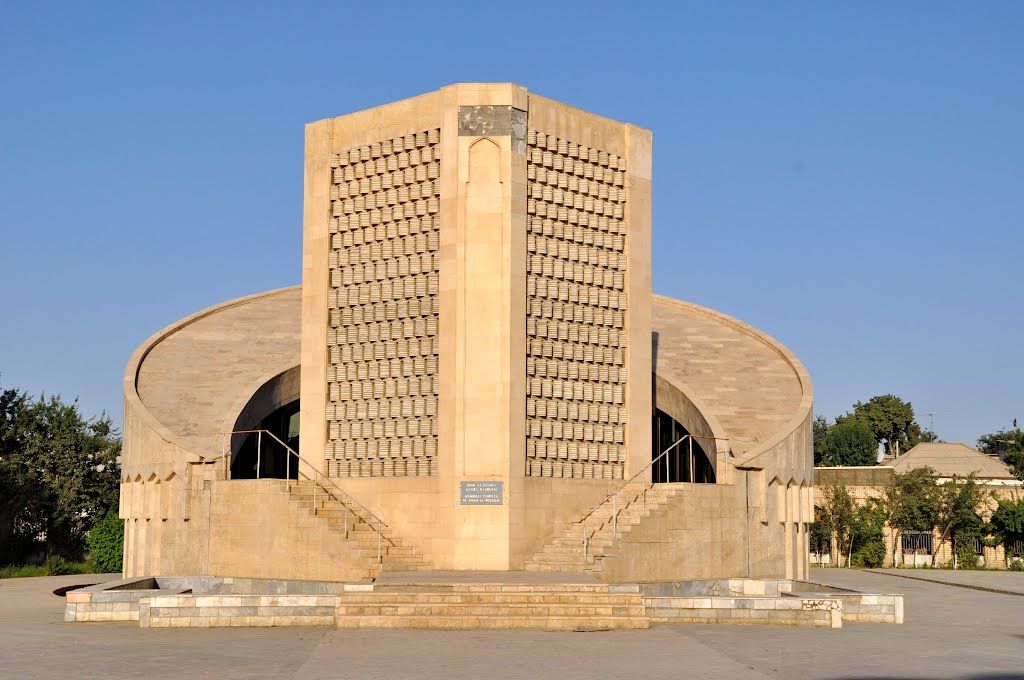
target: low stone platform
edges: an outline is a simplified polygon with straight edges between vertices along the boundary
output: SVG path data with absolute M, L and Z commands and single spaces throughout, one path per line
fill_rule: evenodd
M 899 594 L 874 592 L 816 582 L 779 579 L 749 579 L 735 578 L 645 584 L 641 585 L 648 613 L 654 621 L 713 623 L 760 623 L 838 627 L 844 622 L 903 624 L 903 596 Z
M 191 593 L 191 584 L 160 582 L 153 578 L 133 578 L 114 581 L 85 587 L 66 593 L 65 621 L 90 622 L 119 621 L 139 621 L 140 599 L 163 595 L 170 596 Z
M 481 583 L 496 584 L 571 584 L 575 583 L 586 584 L 598 584 L 602 582 L 590 574 L 569 572 L 502 571 L 434 570 L 429 571 L 385 572 L 376 577 L 373 582 L 377 585 L 414 583 L 421 584 Z
M 849 588 L 841 588 L 819 583 L 804 581 L 793 581 L 792 591 L 787 594 L 791 597 L 812 600 L 826 598 L 838 600 L 842 603 L 842 619 L 847 622 L 904 624 L 903 594 L 899 594 L 862 591 Z
M 373 581 L 342 583 L 206 577 L 131 579 L 102 584 L 67 593 L 66 621 L 138 620 L 141 627 L 204 627 L 328 626 L 351 629 L 399 628 L 453 630 L 521 629 L 544 630 L 592 630 L 645 629 L 653 623 L 723 623 L 766 624 L 839 628 L 844 621 L 903 623 L 902 595 L 863 593 L 818 583 L 783 580 L 732 579 L 638 584 L 605 584 L 588 575 L 559 572 L 413 572 L 388 574 Z

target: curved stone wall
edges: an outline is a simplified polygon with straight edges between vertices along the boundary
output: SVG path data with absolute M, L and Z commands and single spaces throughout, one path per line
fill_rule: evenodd
M 151 336 L 131 355 L 124 377 L 125 405 L 120 516 L 125 519 L 125 575 L 210 573 L 211 556 L 216 561 L 220 538 L 231 533 L 232 517 L 211 521 L 211 483 L 224 477 L 225 436 L 254 394 L 275 377 L 299 364 L 300 287 L 291 287 L 236 299 L 188 316 Z
M 652 309 L 656 405 L 693 430 L 728 439 L 718 443 L 719 483 L 710 488 L 693 488 L 666 508 L 664 522 L 668 525 L 697 508 L 709 518 L 706 523 L 678 525 L 661 538 L 641 531 L 625 540 L 607 572 L 614 578 L 627 578 L 629 574 L 643 573 L 648 579 L 703 578 L 713 575 L 802 578 L 808 570 L 809 523 L 813 521 L 813 460 L 811 430 L 813 388 L 807 371 L 786 347 L 763 332 L 715 310 L 656 295 Z M 701 533 L 709 523 L 714 528 L 710 543 Z M 651 559 L 651 541 L 663 544 Z M 695 560 L 694 554 L 709 556 Z
M 301 290 L 294 287 L 233 300 L 192 315 L 152 336 L 134 353 L 125 373 L 125 437 L 121 514 L 127 521 L 125 575 L 212 574 L 262 577 L 341 578 L 349 573 L 342 548 L 328 561 L 319 547 L 330 542 L 313 529 L 294 530 L 280 525 L 274 544 L 266 541 L 268 518 L 258 519 L 262 508 L 276 507 L 276 522 L 287 521 L 288 505 L 258 484 L 225 481 L 223 432 L 250 427 L 271 411 L 298 396 Z M 693 484 L 663 510 L 665 516 L 623 537 L 617 556 L 606 563 L 605 577 L 615 581 L 744 576 L 801 577 L 807 570 L 807 524 L 813 520 L 811 433 L 812 386 L 806 371 L 788 349 L 760 331 L 716 311 L 655 295 L 652 300 L 654 403 L 697 436 L 717 438 L 704 449 L 714 453 L 718 484 Z M 574 510 L 554 507 L 524 517 L 524 521 L 544 519 L 535 539 L 521 549 L 536 550 L 552 522 L 570 521 Z M 530 497 L 557 495 L 552 480 L 539 480 L 547 486 L 532 488 Z M 271 552 L 290 555 L 287 569 L 264 558 Z M 350 490 L 359 497 L 373 480 L 352 480 Z M 597 500 L 606 492 L 596 482 L 589 494 Z M 536 508 L 551 500 L 533 499 Z M 388 510 L 370 503 L 375 512 Z

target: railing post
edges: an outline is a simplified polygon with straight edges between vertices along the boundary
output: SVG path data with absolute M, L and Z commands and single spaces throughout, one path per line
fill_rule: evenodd
M 347 539 L 348 535 L 348 514 L 349 510 L 347 504 L 343 504 L 345 509 L 344 522 L 344 531 Z
M 378 534 L 377 549 L 377 553 L 378 563 L 382 563 L 381 550 L 381 523 L 378 519 Z
M 612 516 L 613 524 L 613 539 L 617 531 L 617 495 L 613 495 L 612 499 L 613 503 L 613 518 Z
M 693 483 L 695 482 L 694 475 L 694 469 L 693 446 L 693 438 L 694 437 L 690 436 L 688 444 L 689 449 L 688 456 L 689 460 L 689 464 L 690 482 Z
M 256 468 L 257 479 L 260 479 L 261 471 L 261 453 L 262 435 L 262 431 L 258 431 L 257 460 L 257 470 Z
M 670 464 L 671 460 L 671 456 L 666 449 L 665 461 L 666 473 L 666 483 L 671 483 L 671 466 Z
M 224 471 L 224 479 L 228 481 L 231 477 L 231 434 L 222 435 L 222 455 Z
M 582 530 L 583 542 L 583 561 L 586 562 L 587 556 L 587 542 L 586 527 L 584 522 L 581 525 Z

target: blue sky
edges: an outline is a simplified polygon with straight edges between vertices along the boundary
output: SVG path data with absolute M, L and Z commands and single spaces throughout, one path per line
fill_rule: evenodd
M 913 402 L 920 420 L 948 440 L 969 442 L 1024 415 L 1022 261 L 1024 234 L 1024 4 L 1013 2 L 790 3 L 786 2 L 517 3 L 22 3 L 0 5 L 0 282 L 4 291 L 0 329 L 0 385 L 77 396 L 87 414 L 107 410 L 120 422 L 122 373 L 130 353 L 145 337 L 186 314 L 236 296 L 300 282 L 303 124 L 465 81 L 514 81 L 542 95 L 654 130 L 654 290 L 712 307 L 759 327 L 788 345 L 808 367 L 816 387 L 816 411 L 832 418 L 875 394 L 894 393 Z

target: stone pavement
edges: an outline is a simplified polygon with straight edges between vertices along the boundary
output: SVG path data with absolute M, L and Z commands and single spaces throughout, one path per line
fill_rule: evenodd
M 888 574 L 914 580 L 920 580 L 957 585 L 968 588 L 1017 594 L 1024 597 L 1024 572 L 954 570 L 916 569 L 879 569 L 872 572 Z
M 442 678 L 446 680 L 523 678 L 568 680 L 605 677 L 670 678 L 969 678 L 973 680 L 1005 680 L 1024 677 L 1024 602 L 1020 598 L 876 573 L 813 569 L 812 581 L 906 594 L 906 625 L 847 624 L 839 630 L 725 625 L 659 625 L 648 630 L 593 633 L 553 633 L 526 631 L 350 631 L 312 628 L 143 630 L 133 623 L 67 624 L 62 621 L 63 599 L 50 594 L 55 587 L 100 581 L 98 577 L 76 576 L 0 580 L 0 676 L 16 678 L 296 678 Z M 1017 574 L 985 572 L 983 577 L 1010 590 Z

